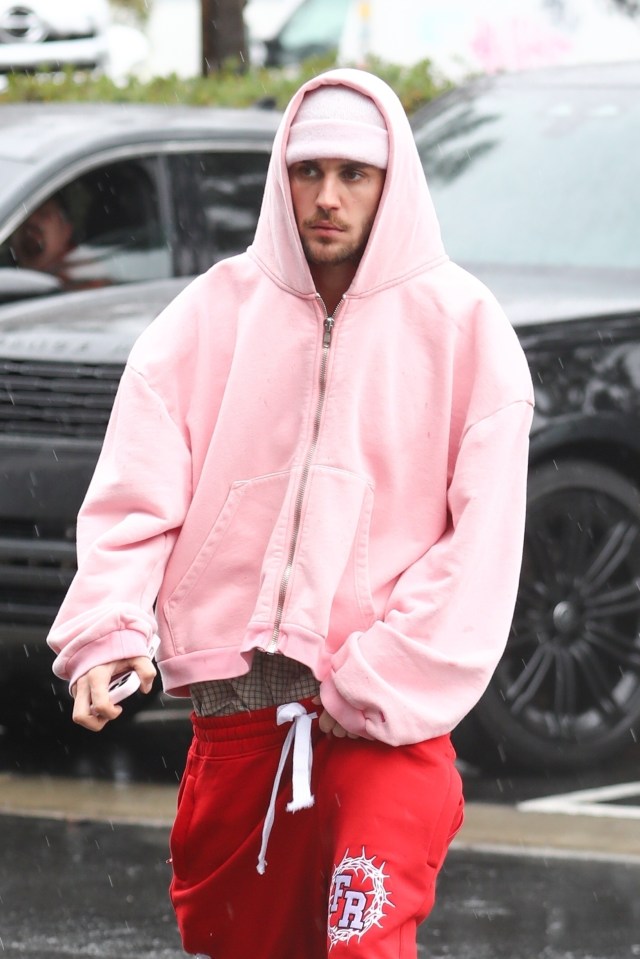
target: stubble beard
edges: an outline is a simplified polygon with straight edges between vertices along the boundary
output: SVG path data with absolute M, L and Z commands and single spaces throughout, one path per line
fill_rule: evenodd
M 307 261 L 313 265 L 339 265 L 348 262 L 359 262 L 365 245 L 359 243 L 354 243 L 344 246 L 339 249 L 335 249 L 332 244 L 323 245 L 322 243 L 317 241 L 312 244 L 303 239 L 302 242 L 303 248 Z
M 366 247 L 375 217 L 372 217 L 364 226 L 359 236 L 354 241 L 345 243 L 336 249 L 332 241 L 323 241 L 323 238 L 318 238 L 312 243 L 303 236 L 300 237 L 306 258 L 310 264 L 320 266 L 335 266 L 346 263 L 359 263 Z M 313 223 L 306 223 L 305 226 L 311 226 Z

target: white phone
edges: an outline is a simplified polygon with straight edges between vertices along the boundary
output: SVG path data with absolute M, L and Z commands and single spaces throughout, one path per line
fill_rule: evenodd
M 109 698 L 112 703 L 117 704 L 138 690 L 140 686 L 140 680 L 138 674 L 132 670 L 113 677 L 109 685 Z M 153 659 L 158 649 L 160 640 L 157 635 L 152 638 L 148 651 L 149 658 Z

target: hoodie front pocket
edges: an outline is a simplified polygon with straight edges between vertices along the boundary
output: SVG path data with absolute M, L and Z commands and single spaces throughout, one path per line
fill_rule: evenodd
M 296 625 L 323 637 L 328 635 L 330 617 L 337 593 L 348 582 L 350 595 L 347 599 L 355 629 L 371 616 L 370 590 L 368 574 L 362 567 L 362 555 L 366 553 L 368 531 L 373 492 L 367 479 L 359 475 L 338 469 L 315 465 L 310 471 L 305 501 L 301 516 L 299 534 L 284 607 L 283 626 Z
M 243 633 L 254 607 L 260 584 L 260 572 L 265 552 L 282 507 L 290 477 L 289 471 L 234 483 L 221 510 L 201 547 L 182 578 L 163 606 L 163 611 L 172 633 L 177 652 L 230 644 L 232 636 Z M 206 635 L 202 630 L 203 618 L 207 625 Z M 202 608 L 206 608 L 206 617 L 202 616 Z

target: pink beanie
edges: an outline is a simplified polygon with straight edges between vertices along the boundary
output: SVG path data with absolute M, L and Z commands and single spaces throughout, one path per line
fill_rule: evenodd
M 298 161 L 331 158 L 352 160 L 386 169 L 388 164 L 389 142 L 387 128 L 381 113 L 371 98 L 349 87 L 332 85 L 319 88 L 305 95 L 291 125 L 286 153 L 287 167 Z

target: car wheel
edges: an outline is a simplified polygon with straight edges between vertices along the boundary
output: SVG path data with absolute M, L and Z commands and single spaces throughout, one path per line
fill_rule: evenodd
M 528 768 L 580 768 L 615 755 L 636 740 L 635 728 L 640 734 L 640 491 L 629 479 L 609 468 L 587 461 L 565 460 L 534 467 L 530 473 L 522 575 L 509 642 L 487 691 L 474 712 L 474 718 L 497 746 L 502 758 Z

